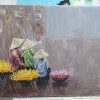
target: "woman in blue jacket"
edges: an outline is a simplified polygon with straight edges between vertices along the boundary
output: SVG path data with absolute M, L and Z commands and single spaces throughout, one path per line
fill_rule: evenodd
M 35 64 L 35 68 L 38 72 L 40 74 L 40 78 L 39 76 L 37 83 L 40 84 L 44 83 L 43 84 L 45 83 L 43 82 L 47 83 L 49 79 L 49 74 L 51 69 L 49 68 L 47 59 L 45 58 L 49 56 L 48 53 L 47 53 L 43 50 L 41 50 L 39 51 L 35 54 L 35 56 L 37 59 Z

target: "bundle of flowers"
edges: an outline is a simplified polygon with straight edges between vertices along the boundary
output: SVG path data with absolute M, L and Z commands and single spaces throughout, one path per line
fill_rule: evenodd
M 57 81 L 62 80 L 67 80 L 69 76 L 70 76 L 68 72 L 64 70 L 59 70 L 61 71 L 52 71 L 50 74 L 51 77 L 54 81 L 59 80 Z
M 39 73 L 35 70 L 30 70 L 32 69 L 29 70 L 25 69 L 23 70 L 18 70 L 18 71 L 13 73 L 10 77 L 11 80 L 18 81 L 28 81 L 33 80 L 39 77 Z
M 11 68 L 8 62 L 4 60 L 1 59 L 0 62 L 0 73 L 5 73 L 10 72 Z

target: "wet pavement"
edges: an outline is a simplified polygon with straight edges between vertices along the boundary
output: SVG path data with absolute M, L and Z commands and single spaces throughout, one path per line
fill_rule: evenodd
M 10 82 L 12 81 L 6 82 L 2 82 L 2 85 L 0 85 L 1 86 L 3 86 L 0 89 L 0 96 L 3 97 L 60 97 L 69 96 L 67 97 L 74 96 L 99 96 L 100 94 L 100 90 L 98 89 L 94 89 L 84 88 L 80 87 L 80 85 L 79 80 L 77 80 L 74 78 L 69 78 L 68 80 L 62 83 L 58 83 L 54 82 L 50 79 L 48 84 L 40 85 L 37 86 L 33 80 L 30 85 L 25 87 L 26 86 L 22 86 L 20 83 L 16 82 Z

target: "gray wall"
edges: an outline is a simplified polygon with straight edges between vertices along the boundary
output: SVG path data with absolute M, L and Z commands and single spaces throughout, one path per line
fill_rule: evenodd
M 99 39 L 100 33 L 100 7 L 65 7 L 46 7 L 45 9 L 45 13 L 46 17 L 45 20 L 46 30 L 46 34 L 47 38 L 45 47 L 47 51 L 48 51 L 50 55 L 48 59 L 49 59 L 49 63 L 53 71 L 54 70 L 65 69 L 69 71 L 71 74 L 72 78 L 75 78 L 75 80 L 79 80 L 79 82 L 78 87 L 82 88 L 91 89 L 99 89 L 100 87 L 100 37 Z
M 100 7 L 46 7 L 45 10 L 46 20 L 45 18 L 46 29 L 47 35 L 50 36 L 54 37 L 55 36 L 68 36 L 72 35 L 76 32 L 78 31 L 83 33 L 87 36 L 91 37 L 93 36 L 97 36 L 99 35 L 100 37 L 100 11 Z

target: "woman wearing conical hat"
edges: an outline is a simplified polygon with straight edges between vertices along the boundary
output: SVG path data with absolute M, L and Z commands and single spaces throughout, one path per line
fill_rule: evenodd
M 37 60 L 35 64 L 35 69 L 39 72 L 40 76 L 38 79 L 38 83 L 43 83 L 48 81 L 49 80 L 49 76 L 50 68 L 48 67 L 48 63 L 46 58 L 49 56 L 48 53 L 47 53 L 43 50 L 42 49 L 36 53 L 35 56 L 35 57 Z
M 23 52 L 22 55 L 23 58 L 26 66 L 28 70 L 29 67 L 29 69 L 32 68 L 34 69 L 34 65 L 35 61 L 34 56 L 35 52 L 33 47 L 36 45 L 36 42 L 31 41 L 27 39 L 26 39 L 22 46 L 22 48 L 21 48 Z
M 11 70 L 13 71 L 17 71 L 16 70 L 23 67 L 24 65 L 24 63 L 20 53 L 20 46 L 23 44 L 24 40 L 22 39 L 17 38 L 13 38 L 10 49 L 9 58 L 9 62 L 11 66 Z

